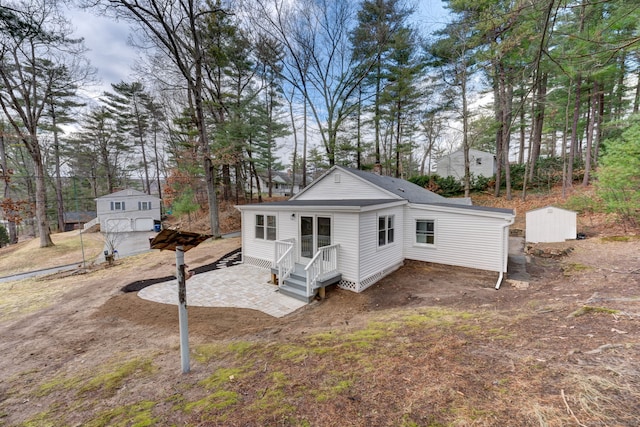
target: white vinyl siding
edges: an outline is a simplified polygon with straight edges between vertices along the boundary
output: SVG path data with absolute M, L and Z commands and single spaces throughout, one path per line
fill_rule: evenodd
M 473 212 L 465 213 L 444 212 L 430 209 L 425 205 L 418 207 L 414 205 L 406 207 L 405 226 L 405 258 L 410 259 L 466 267 L 499 272 L 502 266 L 503 225 L 507 223 L 506 219 L 474 215 Z M 434 227 L 436 245 L 418 244 L 416 240 L 416 220 L 427 219 L 435 220 Z
M 347 199 L 351 200 L 356 199 L 393 199 L 398 197 L 389 193 L 370 183 L 354 176 L 347 172 L 336 169 L 319 181 L 315 181 L 314 184 L 296 197 L 297 200 L 343 200 Z
M 333 244 L 340 244 L 338 262 L 338 267 L 343 276 L 343 280 L 358 282 L 359 277 L 358 274 L 358 263 L 360 247 L 359 234 L 359 213 L 334 213 L 332 225 L 333 227 Z
M 382 246 L 378 246 L 378 220 L 380 216 L 394 216 L 395 229 L 403 223 L 403 207 L 399 206 L 392 208 L 379 211 L 364 212 L 360 214 L 360 264 L 359 281 L 365 280 L 372 275 L 398 264 L 403 261 L 403 233 L 399 232 L 395 233 L 394 240 L 394 244 Z
M 471 149 L 469 150 L 470 172 L 476 177 L 481 175 L 488 178 L 494 176 L 496 165 L 495 156 L 491 153 Z M 443 157 L 437 161 L 437 175 L 444 177 L 452 176 L 457 179 L 463 179 L 465 166 L 464 161 L 464 155 L 463 151 L 457 151 Z
M 146 194 L 136 190 L 127 189 L 118 192 L 100 197 L 95 199 L 97 215 L 102 230 L 135 231 L 148 231 L 153 229 L 153 223 L 156 221 L 161 221 L 161 214 L 160 209 L 161 199 L 151 195 Z

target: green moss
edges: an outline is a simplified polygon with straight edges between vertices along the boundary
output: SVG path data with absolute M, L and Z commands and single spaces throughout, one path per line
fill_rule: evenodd
M 602 313 L 609 314 L 618 314 L 619 310 L 602 307 L 588 306 L 584 306 L 579 309 L 571 313 L 568 317 L 578 317 L 583 315 L 592 314 Z
M 236 354 L 240 356 L 244 355 L 247 351 L 253 348 L 254 346 L 251 342 L 241 341 L 234 341 L 227 346 L 228 351 L 229 351 Z
M 627 242 L 632 240 L 632 236 L 605 236 L 607 237 L 602 237 L 601 240 L 603 242 Z
M 576 272 L 587 271 L 592 269 L 592 267 L 579 263 L 570 263 L 568 264 L 567 264 L 562 267 L 563 273 L 565 276 L 569 276 Z
M 230 382 L 247 376 L 247 375 L 242 368 L 219 368 L 211 375 L 203 380 L 199 382 L 200 385 L 209 390 L 217 389 Z
M 103 373 L 91 378 L 79 391 L 83 393 L 100 390 L 108 394 L 112 394 L 119 389 L 127 378 L 135 374 L 140 375 L 148 375 L 155 371 L 151 359 L 141 358 L 136 358 L 117 366 L 116 366 Z
M 331 344 L 336 342 L 336 335 L 332 332 L 321 333 L 315 334 L 310 336 L 307 341 L 308 341 L 309 345 L 316 346 L 322 346 Z
M 154 425 L 158 423 L 161 419 L 153 417 L 152 410 L 156 403 L 151 401 L 141 401 L 136 403 L 104 411 L 100 413 L 94 418 L 83 424 L 88 427 L 103 427 L 107 426 L 114 427 L 145 427 Z
M 59 390 L 69 390 L 78 387 L 82 382 L 82 378 L 79 376 L 70 378 L 62 376 L 56 376 L 51 380 L 41 384 L 35 392 L 35 396 L 42 397 L 48 395 L 54 391 Z
M 217 358 L 223 355 L 226 351 L 226 347 L 219 344 L 202 344 L 194 347 L 193 351 L 194 359 L 195 360 L 201 363 L 206 363 L 212 359 Z
M 52 418 L 50 411 L 45 411 L 37 414 L 32 417 L 21 424 L 20 423 L 20 427 L 59 427 L 60 423 Z
M 297 345 L 290 344 L 286 344 L 278 347 L 278 356 L 281 360 L 288 361 L 294 363 L 300 363 L 304 361 L 309 355 L 309 351 L 306 347 Z
M 326 387 L 323 387 L 315 392 L 315 397 L 316 401 L 321 403 L 333 399 L 351 388 L 354 383 L 350 380 L 341 380 Z
M 234 405 L 239 402 L 240 398 L 239 394 L 232 391 L 222 390 L 218 390 L 213 393 L 208 395 L 202 399 L 188 404 L 184 407 L 186 412 L 191 412 L 195 410 L 206 412 L 210 412 L 219 411 Z
M 376 342 L 385 337 L 389 336 L 389 332 L 374 328 L 367 328 L 350 333 L 345 335 L 344 338 L 345 342 L 347 342 L 360 348 L 371 348 Z

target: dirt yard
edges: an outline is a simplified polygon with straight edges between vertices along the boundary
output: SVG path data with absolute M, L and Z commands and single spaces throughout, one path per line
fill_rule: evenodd
M 180 375 L 177 307 L 145 301 L 119 289 L 133 281 L 172 274 L 172 252 L 148 254 L 120 260 L 116 266 L 79 275 L 0 284 L 0 355 L 0 426 L 142 426 L 146 425 L 285 426 L 640 426 L 640 239 L 633 237 L 595 238 L 563 244 L 574 249 L 561 259 L 533 257 L 528 268 L 533 278 L 526 289 L 505 284 L 495 291 L 496 274 L 411 261 L 361 294 L 330 288 L 325 300 L 315 302 L 280 320 L 253 310 L 189 307 L 192 373 Z M 238 238 L 200 245 L 185 256 L 191 268 L 208 263 L 239 246 Z

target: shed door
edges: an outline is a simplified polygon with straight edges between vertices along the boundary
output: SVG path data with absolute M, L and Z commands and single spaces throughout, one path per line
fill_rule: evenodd
M 300 216 L 300 256 L 303 262 L 309 262 L 320 247 L 331 245 L 332 236 L 331 235 L 331 217 L 313 216 Z

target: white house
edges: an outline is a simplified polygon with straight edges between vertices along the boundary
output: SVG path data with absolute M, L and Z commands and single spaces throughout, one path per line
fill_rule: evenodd
M 302 175 L 298 174 L 295 175 L 295 183 L 291 173 L 280 171 L 272 171 L 272 195 L 277 196 L 291 196 L 296 194 L 301 191 Z M 268 194 L 268 178 L 266 174 L 259 174 L 257 178 L 259 179 L 261 194 Z M 257 192 L 257 188 L 254 179 L 251 180 L 251 189 L 255 192 Z M 312 178 L 308 176 L 307 179 L 307 183 L 311 182 Z M 247 190 L 249 189 L 249 185 L 247 185 Z
M 509 226 L 514 222 L 513 210 L 471 206 L 468 199 L 448 199 L 403 180 L 338 166 L 334 166 L 309 186 L 287 201 L 237 206 L 242 215 L 242 240 L 243 262 L 271 270 L 278 279 L 281 293 L 297 293 L 308 300 L 314 296 L 318 288 L 337 282 L 340 287 L 358 292 L 362 291 L 401 266 L 408 259 L 468 267 L 499 272 L 498 287 L 507 268 Z
M 96 203 L 97 219 L 100 224 L 100 229 L 105 232 L 154 231 L 154 223 L 161 221 L 161 211 L 160 207 L 161 199 L 155 196 L 149 195 L 133 189 L 127 189 L 110 194 L 95 199 Z
M 547 242 L 563 242 L 569 239 L 576 239 L 577 231 L 577 214 L 576 212 L 563 209 L 552 206 L 548 206 L 543 208 L 533 210 L 526 212 L 526 241 L 532 243 Z
M 470 173 L 476 177 L 480 176 L 491 177 L 495 175 L 497 166 L 495 155 L 490 153 L 473 149 L 469 149 Z M 452 176 L 460 181 L 464 178 L 465 172 L 464 152 L 460 150 L 445 156 L 437 161 L 437 174 L 442 177 Z

